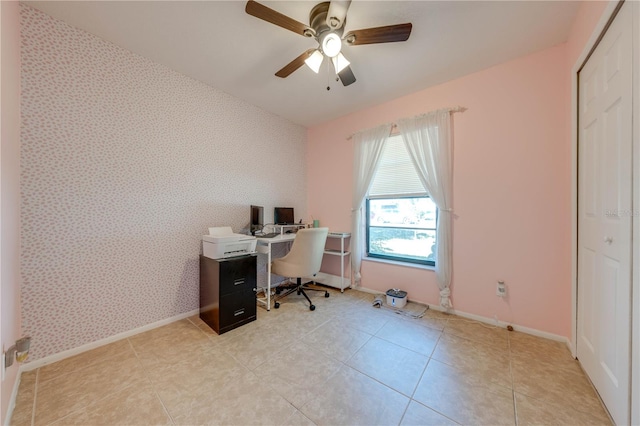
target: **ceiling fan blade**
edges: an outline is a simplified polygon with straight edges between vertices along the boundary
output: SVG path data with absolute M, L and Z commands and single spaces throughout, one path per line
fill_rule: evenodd
M 406 24 L 401 24 L 350 31 L 344 38 L 349 45 L 357 45 L 381 43 L 406 41 L 409 37 L 411 33 L 412 27 L 412 23 L 404 23 Z
M 274 74 L 277 76 L 283 78 L 285 78 L 298 69 L 304 64 L 306 59 L 310 57 L 316 49 L 312 48 L 304 52 L 284 67 Z
M 343 69 L 343 70 L 338 73 L 338 75 L 341 81 L 344 86 L 348 86 L 356 81 L 356 79 L 349 65 Z
M 271 23 L 301 35 L 309 37 L 315 35 L 315 31 L 306 25 L 263 5 L 253 0 L 249 0 L 246 5 L 245 9 L 246 13 L 253 16 Z
M 330 3 L 326 19 L 326 22 L 329 27 L 334 30 L 343 27 L 351 0 L 332 0 Z

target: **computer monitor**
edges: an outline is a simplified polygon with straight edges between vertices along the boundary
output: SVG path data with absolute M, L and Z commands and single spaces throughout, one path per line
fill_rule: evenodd
M 263 207 L 259 206 L 251 205 L 250 222 L 250 230 L 252 235 L 255 235 L 255 231 L 261 231 L 264 225 L 263 212 Z
M 290 225 L 295 223 L 294 214 L 294 208 L 290 207 L 274 207 L 274 223 L 280 225 Z

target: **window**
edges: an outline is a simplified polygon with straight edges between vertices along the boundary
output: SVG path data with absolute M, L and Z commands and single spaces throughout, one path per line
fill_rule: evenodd
M 389 138 L 384 147 L 378 168 L 366 201 L 367 257 L 378 258 L 435 266 L 437 209 L 421 183 L 405 147 L 401 136 L 395 135 Z

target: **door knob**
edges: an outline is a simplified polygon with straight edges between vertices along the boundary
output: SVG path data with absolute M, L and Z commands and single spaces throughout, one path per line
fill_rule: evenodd
M 613 238 L 609 236 L 605 236 L 604 238 L 604 242 L 608 244 L 611 244 L 613 242 Z

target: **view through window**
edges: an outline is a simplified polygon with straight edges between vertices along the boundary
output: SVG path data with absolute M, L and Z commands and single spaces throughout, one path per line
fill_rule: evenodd
M 369 256 L 397 260 L 434 265 L 436 248 L 436 231 L 437 209 L 430 197 L 421 197 L 397 198 L 383 198 L 369 199 L 367 203 L 368 230 L 367 249 Z
M 400 135 L 393 135 L 386 142 L 366 202 L 367 257 L 382 258 L 412 263 L 435 265 L 437 208 L 422 184 Z

